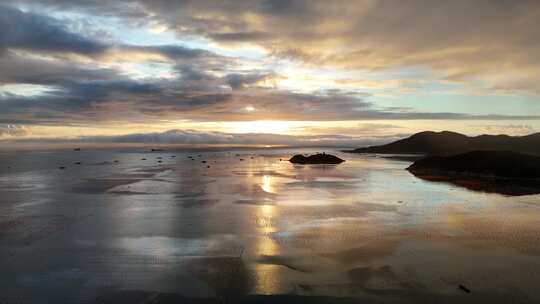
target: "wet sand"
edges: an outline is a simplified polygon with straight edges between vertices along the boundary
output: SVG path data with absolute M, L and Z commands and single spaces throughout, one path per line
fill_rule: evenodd
M 150 152 L 134 149 L 100 150 L 0 153 L 0 303 L 380 303 L 540 303 L 537 284 L 540 280 L 540 195 L 511 196 L 477 191 L 456 185 L 422 180 L 404 170 L 410 162 L 328 151 L 348 161 L 336 166 L 315 165 L 301 166 L 280 160 L 308 150 L 293 150 L 175 151 Z

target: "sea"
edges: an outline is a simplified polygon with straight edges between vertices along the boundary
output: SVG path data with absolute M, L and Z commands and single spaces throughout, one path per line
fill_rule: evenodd
M 406 303 L 540 303 L 540 195 L 511 196 L 472 190 L 448 183 L 421 180 L 405 170 L 413 162 L 404 158 L 343 153 L 338 148 L 230 147 L 158 147 L 131 147 L 72 147 L 0 150 L 0 303 Z M 338 165 L 296 165 L 287 161 L 292 155 L 317 152 L 333 153 L 347 161 Z

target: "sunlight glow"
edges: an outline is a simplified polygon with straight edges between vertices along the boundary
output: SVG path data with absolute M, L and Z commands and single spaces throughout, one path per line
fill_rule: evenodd
M 270 234 L 274 233 L 278 230 L 274 225 L 274 206 L 268 205 L 262 205 L 258 210 L 257 216 L 259 225 L 261 229 L 255 242 L 255 254 L 258 256 L 277 256 L 280 252 L 280 248 L 278 243 L 274 241 Z M 258 294 L 274 294 L 279 290 L 280 272 L 279 266 L 266 264 L 256 263 L 255 266 L 255 292 Z
M 232 131 L 236 133 L 262 133 L 283 134 L 287 134 L 293 126 L 292 122 L 286 121 L 270 121 L 260 120 L 258 121 L 248 121 L 235 123 L 234 127 Z
M 262 182 L 261 187 L 264 191 L 270 193 L 274 193 L 275 191 L 274 187 L 273 186 L 272 176 L 266 175 L 265 174 L 262 178 Z

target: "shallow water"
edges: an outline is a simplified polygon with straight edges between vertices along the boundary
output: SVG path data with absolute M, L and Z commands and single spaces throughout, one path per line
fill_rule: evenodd
M 300 150 L 173 151 L 151 152 L 132 148 L 120 150 L 97 149 L 80 151 L 0 152 L 0 303 L 71 303 L 130 302 L 134 293 L 149 295 L 174 295 L 187 298 L 223 298 L 250 295 L 284 295 L 319 296 L 399 303 L 442 302 L 539 303 L 540 261 L 540 195 L 510 197 L 491 193 L 475 192 L 448 184 L 423 181 L 404 170 L 410 162 L 325 150 L 348 160 L 338 166 L 294 165 L 279 159 L 287 159 Z M 466 286 L 471 292 L 464 292 L 458 285 Z

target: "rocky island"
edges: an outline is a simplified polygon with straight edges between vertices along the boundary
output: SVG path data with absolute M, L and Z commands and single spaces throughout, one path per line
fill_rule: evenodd
M 510 195 L 519 195 L 540 193 L 540 157 L 532 155 L 518 153 L 507 151 L 475 151 L 449 156 L 429 156 L 414 162 L 407 170 L 416 176 L 423 179 L 434 181 L 445 181 L 475 190 L 482 190 L 488 192 L 495 192 Z
M 298 154 L 299 155 L 295 155 L 289 160 L 291 163 L 298 164 L 339 164 L 345 161 L 345 160 L 333 155 L 322 153 L 317 153 L 317 154 L 306 156 Z

